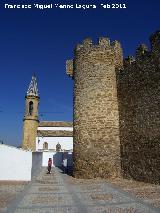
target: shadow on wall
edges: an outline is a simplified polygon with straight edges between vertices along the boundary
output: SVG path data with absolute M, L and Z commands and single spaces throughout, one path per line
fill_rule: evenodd
M 53 159 L 54 165 L 62 170 L 63 170 L 63 165 L 62 165 L 64 157 L 65 158 L 67 158 L 67 173 L 68 175 L 72 175 L 73 173 L 73 154 L 69 152 L 57 152 L 57 153 L 53 155 Z
M 31 178 L 39 173 L 42 167 L 42 163 L 43 153 L 41 152 L 32 152 L 32 165 L 31 174 Z
M 129 58 L 124 62 L 124 69 L 117 73 L 117 79 L 118 93 L 120 132 L 121 154 L 121 164 L 123 176 L 125 178 L 134 179 L 140 181 L 148 182 L 157 184 L 158 182 L 160 185 L 160 114 L 160 109 L 159 111 L 160 103 L 160 63 L 158 60 L 158 50 L 156 53 L 156 46 L 152 40 L 152 48 L 151 52 L 144 50 L 142 52 L 142 47 L 137 50 L 136 56 L 136 60 Z M 159 34 L 159 41 L 160 39 L 160 32 Z

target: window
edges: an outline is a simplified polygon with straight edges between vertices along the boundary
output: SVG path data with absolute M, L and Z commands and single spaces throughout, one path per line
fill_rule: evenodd
M 44 150 L 48 150 L 48 143 L 46 142 L 44 142 L 43 147 Z
M 32 115 L 33 111 L 33 102 L 31 100 L 29 103 L 29 115 Z

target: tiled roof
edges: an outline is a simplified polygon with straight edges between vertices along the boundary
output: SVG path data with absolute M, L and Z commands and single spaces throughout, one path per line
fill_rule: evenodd
M 71 131 L 55 130 L 57 131 L 49 130 L 38 130 L 38 136 L 41 137 L 41 136 L 46 137 L 73 137 L 73 132 Z
M 39 127 L 73 127 L 73 122 L 59 121 L 42 121 L 39 123 Z

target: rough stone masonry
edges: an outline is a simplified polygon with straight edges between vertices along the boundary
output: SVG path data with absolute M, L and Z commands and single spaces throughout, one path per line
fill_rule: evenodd
M 117 81 L 119 110 L 121 154 L 122 175 L 127 178 L 133 178 L 140 181 L 144 181 L 154 183 L 160 183 L 160 30 L 150 36 L 151 50 L 149 50 L 144 44 L 139 46 L 137 49 L 135 58 L 131 57 L 124 60 L 124 68 L 117 73 Z
M 108 38 L 99 38 L 98 44 L 92 44 L 91 38 L 84 40 L 82 44 L 78 45 L 75 49 L 73 60 L 68 60 L 66 64 L 67 70 L 67 74 L 74 79 L 74 172 L 74 176 L 80 178 L 87 178 L 104 177 L 104 178 L 121 176 L 154 183 L 160 183 L 160 30 L 150 36 L 151 46 L 150 52 L 145 45 L 140 45 L 136 53 L 136 59 L 130 57 L 123 62 L 123 56 L 120 43 L 116 41 L 111 43 Z
M 120 43 L 116 41 L 110 44 L 109 38 L 99 38 L 98 45 L 93 45 L 91 40 L 89 39 L 84 40 L 83 44 L 76 47 L 74 60 L 67 61 L 67 73 L 74 78 L 74 130 L 73 134 L 74 140 L 74 150 L 73 154 L 74 158 L 74 173 L 75 177 L 84 178 L 107 177 L 115 177 L 120 176 L 120 149 L 119 126 L 118 104 L 117 99 L 116 72 L 114 70 L 122 67 L 123 58 Z

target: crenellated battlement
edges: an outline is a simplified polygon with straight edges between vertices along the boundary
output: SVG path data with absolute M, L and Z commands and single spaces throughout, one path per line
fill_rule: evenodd
M 143 62 L 144 61 L 147 59 L 148 61 L 148 57 L 151 57 L 151 53 L 148 49 L 148 47 L 144 44 L 142 44 L 138 46 L 135 53 L 135 57 L 133 56 L 129 56 L 125 58 L 123 62 L 124 68 L 128 67 L 126 66 L 131 66 L 136 63 L 139 63 L 139 61 Z
M 93 43 L 93 42 L 91 38 L 88 38 L 84 39 L 82 43 L 84 47 L 90 47 Z
M 97 43 L 94 43 L 91 38 L 87 38 L 83 40 L 81 44 L 77 44 L 75 48 L 75 52 L 86 50 L 84 51 L 88 50 L 89 51 L 93 49 L 102 49 L 100 48 L 107 50 L 115 50 L 121 48 L 120 42 L 116 41 L 117 40 L 110 42 L 110 39 L 106 37 L 99 37 Z
M 151 49 L 160 48 L 160 31 L 157 31 L 150 36 Z
M 140 60 L 142 63 L 146 63 L 146 59 L 147 61 L 152 59 L 153 60 L 159 58 L 160 54 L 160 31 L 157 31 L 151 35 L 150 38 L 151 49 L 149 50 L 146 44 L 140 44 L 137 48 L 135 54 L 135 59 L 133 56 L 129 56 L 125 59 L 124 60 L 124 67 L 128 66 L 128 65 L 130 66 L 133 62 L 138 63 L 139 63 Z
M 105 37 L 100 37 L 98 40 L 98 45 L 108 47 L 110 47 L 111 43 L 110 45 L 110 39 Z
M 69 77 L 73 77 L 73 60 L 67 60 L 66 63 L 66 72 L 68 76 L 69 74 Z
M 135 62 L 135 58 L 132 56 L 128 56 L 128 57 L 124 59 L 124 67 L 129 66 L 134 62 Z
M 91 38 L 87 38 L 83 40 L 81 44 L 76 45 L 74 53 L 75 55 L 74 60 L 68 60 L 66 63 L 66 67 L 67 73 L 70 77 L 74 77 L 74 68 L 73 64 L 75 63 L 75 59 L 80 59 L 83 63 L 83 59 L 84 59 L 88 58 L 91 63 L 93 57 L 93 60 L 99 60 L 102 62 L 107 63 L 113 62 L 111 63 L 115 64 L 116 68 L 120 69 L 124 67 L 131 66 L 131 64 L 135 63 L 139 63 L 139 61 L 144 62 L 145 64 L 145 60 L 154 59 L 156 59 L 160 57 L 160 31 L 157 31 L 150 36 L 150 41 L 151 47 L 149 51 L 148 46 L 144 44 L 140 44 L 137 48 L 135 53 L 135 57 L 131 56 L 126 57 L 128 58 L 123 59 L 123 54 L 120 42 L 116 41 L 116 40 L 111 42 L 109 38 L 105 37 L 99 37 L 96 44 Z
M 124 69 L 133 65 L 133 63 L 138 65 L 136 66 L 141 66 L 142 64 L 146 64 L 150 61 L 157 61 L 157 60 L 160 56 L 160 31 L 158 31 L 154 33 L 150 36 L 150 42 L 151 46 L 150 51 L 146 44 L 140 44 L 137 48 L 135 52 L 135 57 L 131 56 L 128 56 L 128 57 L 124 59 Z
M 148 55 L 149 51 L 148 52 L 148 47 L 144 44 L 143 44 L 139 45 L 139 46 L 136 50 L 136 58 L 140 58 L 145 56 Z
M 120 42 L 116 41 L 114 41 L 110 42 L 110 39 L 106 37 L 99 37 L 97 43 L 94 43 L 91 38 L 87 38 L 83 40 L 81 44 L 79 44 L 75 47 L 74 56 L 74 60 L 67 60 L 66 65 L 66 72 L 70 77 L 74 77 L 74 68 L 73 64 L 77 65 L 77 63 L 83 63 L 87 61 L 91 64 L 102 63 L 115 66 L 115 67 L 119 68 L 123 66 L 123 55 L 121 46 Z

